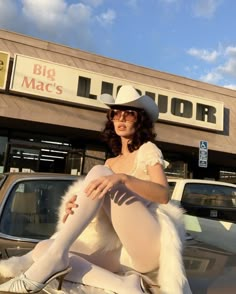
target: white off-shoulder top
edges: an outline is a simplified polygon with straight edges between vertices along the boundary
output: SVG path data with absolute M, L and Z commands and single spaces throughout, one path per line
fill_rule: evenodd
M 167 163 L 164 159 L 161 150 L 153 143 L 149 141 L 149 142 L 144 143 L 139 149 L 136 156 L 134 164 L 134 167 L 130 174 L 131 175 L 144 180 L 150 180 L 149 176 L 147 172 L 147 166 L 153 166 L 157 163 L 161 164 L 165 169 L 167 164 Z
M 152 166 L 156 164 L 157 163 L 162 164 L 163 168 L 167 168 L 168 162 L 164 160 L 161 150 L 153 143 L 149 141 L 145 143 L 138 149 L 138 150 L 135 158 L 133 167 L 129 173 L 127 173 L 127 174 L 143 180 L 150 180 L 150 178 L 147 171 L 147 166 Z M 110 168 L 108 164 L 106 162 L 106 166 Z

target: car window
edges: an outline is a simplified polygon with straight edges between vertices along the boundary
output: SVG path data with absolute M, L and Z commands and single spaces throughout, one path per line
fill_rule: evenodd
M 74 180 L 25 180 L 15 185 L 8 198 L 3 210 L 2 216 L 0 222 L 0 232 L 12 236 L 34 239 L 44 239 L 49 237 L 54 233 L 57 220 L 57 212 L 60 202 L 61 197 L 72 183 Z
M 228 186 L 220 185 L 194 183 L 186 184 L 181 202 L 182 206 L 188 214 L 197 216 L 205 218 L 217 219 L 221 220 L 230 221 L 236 223 L 236 216 L 235 212 L 236 204 L 236 188 Z
M 191 204 L 196 205 L 204 206 L 221 207 L 236 207 L 236 188 L 228 186 L 220 185 L 205 184 L 195 183 L 188 183 L 190 184 L 186 184 L 183 195 L 182 200 L 182 202 Z

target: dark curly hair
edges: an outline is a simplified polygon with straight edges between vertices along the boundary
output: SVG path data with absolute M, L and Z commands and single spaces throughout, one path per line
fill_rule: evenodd
M 129 107 L 129 109 L 133 109 L 137 111 L 138 113 L 138 117 L 137 121 L 134 126 L 135 128 L 135 132 L 131 142 L 129 143 L 128 148 L 130 152 L 132 152 L 138 149 L 144 143 L 149 141 L 154 142 L 155 140 L 156 135 L 153 130 L 153 123 L 152 121 L 144 110 Z M 121 154 L 121 140 L 120 136 L 117 135 L 115 131 L 113 122 L 109 119 L 108 112 L 107 115 L 107 119 L 108 119 L 105 125 L 105 127 L 101 134 L 102 141 L 104 141 L 108 146 L 114 155 L 116 156 Z M 118 107 L 121 109 L 128 109 L 126 108 Z

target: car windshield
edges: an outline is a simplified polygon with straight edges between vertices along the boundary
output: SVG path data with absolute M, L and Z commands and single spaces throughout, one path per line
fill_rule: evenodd
M 43 180 L 25 180 L 17 183 L 12 190 L 3 209 L 2 216 L 0 222 L 0 232 L 7 235 L 30 239 L 44 239 L 49 237 L 54 233 L 57 220 L 57 212 L 60 202 L 61 197 L 72 183 L 73 179 L 67 180 L 57 180 L 45 179 Z

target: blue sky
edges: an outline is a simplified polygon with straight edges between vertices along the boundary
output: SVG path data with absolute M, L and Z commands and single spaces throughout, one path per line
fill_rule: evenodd
M 236 89 L 236 35 L 235 31 L 236 23 L 235 13 L 236 9 L 236 0 L 79 0 L 0 0 L 0 28 L 17 32 L 73 47 L 108 57 L 169 73 L 229 88 Z

